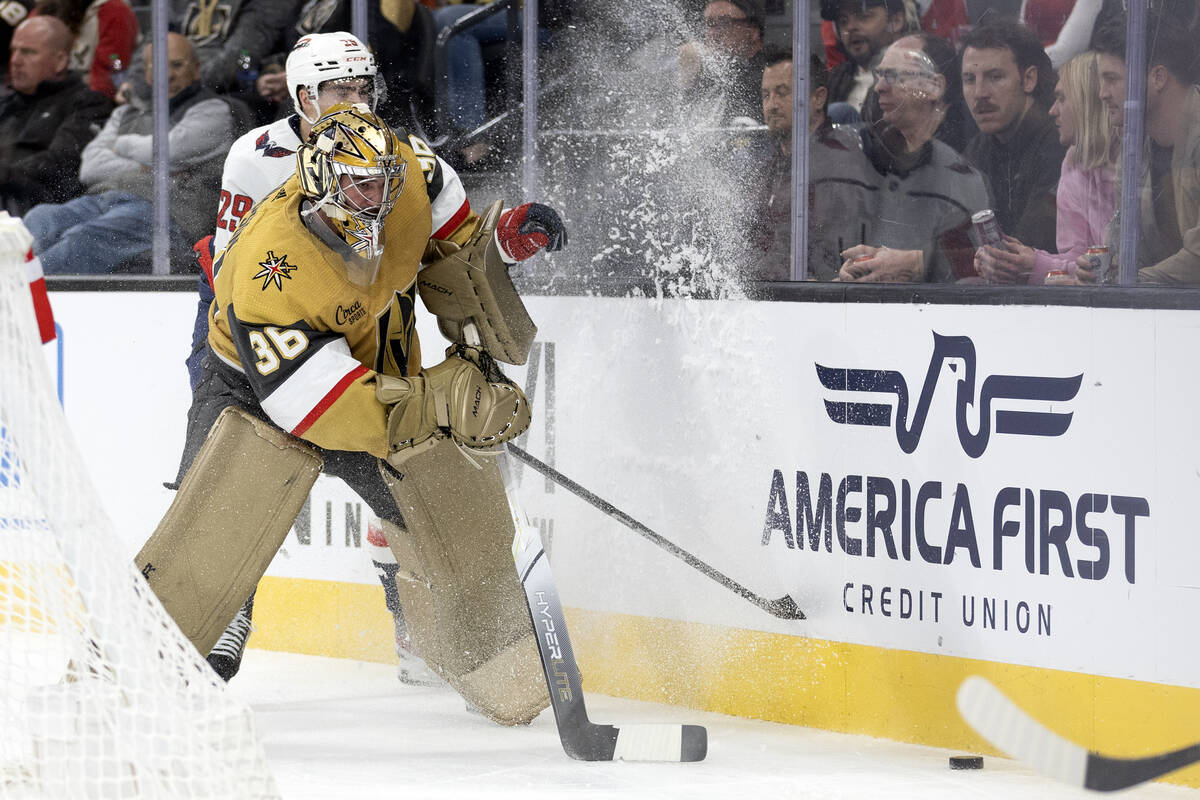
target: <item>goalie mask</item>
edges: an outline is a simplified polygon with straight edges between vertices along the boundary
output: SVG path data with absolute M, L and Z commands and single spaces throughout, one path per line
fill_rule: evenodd
M 315 124 L 321 115 L 322 104 L 329 108 L 340 102 L 352 103 L 363 102 L 373 111 L 379 103 L 386 99 L 385 86 L 378 73 L 376 60 L 366 46 L 352 34 L 345 32 L 308 34 L 299 40 L 288 55 L 285 67 L 289 92 L 296 112 L 310 124 Z M 303 88 L 316 110 L 311 117 L 304 110 L 298 93 Z
M 305 215 L 322 212 L 324 223 L 336 238 L 345 243 L 364 264 L 348 264 L 352 280 L 366 286 L 373 280 L 384 245 L 383 230 L 387 214 L 391 211 L 404 186 L 406 166 L 399 138 L 384 121 L 362 104 L 339 104 L 330 109 L 318 120 L 306 142 L 297 150 L 297 165 L 301 191 L 312 202 Z

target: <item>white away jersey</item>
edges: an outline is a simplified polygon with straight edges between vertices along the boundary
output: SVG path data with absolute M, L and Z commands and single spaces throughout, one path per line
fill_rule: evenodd
M 249 131 L 234 142 L 225 161 L 213 247 L 214 254 L 220 252 L 228 243 L 239 222 L 252 206 L 281 184 L 296 171 L 295 153 L 300 144 L 299 131 L 299 118 L 294 114 L 285 118 Z

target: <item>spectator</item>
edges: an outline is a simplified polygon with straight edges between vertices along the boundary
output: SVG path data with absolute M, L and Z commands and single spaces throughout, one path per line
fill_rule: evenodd
M 41 205 L 31 210 L 24 221 L 35 239 L 35 249 L 47 274 L 108 274 L 152 246 L 153 183 L 152 166 L 153 115 L 148 105 L 136 98 L 114 110 L 100 134 L 84 150 L 80 176 L 90 193 L 67 203 Z M 213 230 L 213 202 L 219 183 L 221 157 L 232 142 L 233 117 L 228 103 L 199 82 L 199 67 L 192 44 L 179 34 L 169 33 L 167 42 L 170 127 L 168 143 L 170 162 L 171 246 L 173 262 L 184 263 L 192 242 Z M 147 82 L 151 80 L 150 44 L 143 52 Z
M 378 113 L 394 126 L 408 129 L 413 127 L 414 107 L 421 122 L 433 106 L 433 46 L 437 31 L 431 11 L 413 0 L 392 0 L 388 3 L 368 3 L 368 42 L 387 92 L 379 98 Z M 300 5 L 298 22 L 286 32 L 281 44 L 284 51 L 268 60 L 279 65 L 264 67 L 258 86 L 259 96 L 276 104 L 283 117 L 292 112 L 292 101 L 289 97 L 283 61 L 299 39 L 310 34 L 349 31 L 351 27 L 351 1 L 341 0 L 306 0 Z
M 921 12 L 920 21 L 922 30 L 933 35 L 947 40 L 954 46 L 958 45 L 962 36 L 968 31 L 969 23 L 965 0 L 928 0 L 920 4 L 924 7 Z
M 963 151 L 968 161 L 988 178 L 997 223 L 1002 231 L 1035 248 L 1048 251 L 1055 247 L 1055 193 L 1066 148 L 1059 143 L 1057 129 L 1048 111 L 1053 99 L 1054 75 L 1048 58 L 1033 33 L 1013 22 L 998 21 L 976 28 L 965 37 L 962 55 L 963 96 L 979 131 Z
M 10 53 L 10 44 L 13 33 L 18 25 L 28 17 L 35 4 L 35 0 L 0 0 L 0 56 L 2 60 L 0 70 L 5 74 L 1 77 L 6 77 Z
M 761 112 L 760 89 L 764 62 L 762 53 L 765 13 L 762 0 L 709 0 L 703 10 L 703 35 L 701 41 L 685 43 L 679 50 L 680 80 L 684 103 L 697 112 L 695 122 L 707 121 L 712 124 L 724 124 L 739 118 L 757 121 Z
M 89 87 L 111 99 L 115 97 L 114 70 L 122 71 L 130 65 L 138 33 L 137 19 L 126 0 L 39 0 L 35 13 L 56 16 L 64 21 L 74 36 L 70 70 L 86 75 Z
M 1059 36 L 1069 16 L 1078 12 L 1085 18 L 1091 16 L 1094 23 L 1094 15 L 1099 12 L 1100 0 L 1021 0 L 1017 21 L 1028 29 L 1036 36 L 1043 46 L 1048 48 Z
M 1070 60 L 1061 69 L 1050 114 L 1058 125 L 1060 143 L 1069 148 L 1062 164 L 1057 196 L 1057 254 L 1032 249 L 1013 237 L 1006 237 L 1007 248 L 981 247 L 976 254 L 976 268 L 989 282 L 1043 284 L 1050 272 L 1067 272 L 1069 282 L 1074 279 L 1077 259 L 1088 247 L 1105 243 L 1106 230 L 1115 210 L 1114 176 L 1119 144 L 1107 112 L 1100 100 L 1098 54 L 1089 51 Z
M 111 108 L 111 103 L 103 96 L 88 89 L 79 77 L 68 72 L 71 41 L 70 31 L 62 21 L 53 17 L 40 16 L 28 19 L 17 27 L 12 39 L 9 72 L 10 94 L 0 100 L 0 206 L 14 215 L 21 215 L 40 202 L 63 202 L 78 195 L 82 189 L 77 178 L 82 151 Z
M 173 29 L 191 41 L 199 67 L 199 79 L 202 85 L 219 93 L 241 94 L 244 100 L 252 100 L 253 89 L 243 86 L 243 81 L 253 81 L 264 57 L 278 50 L 281 37 L 289 21 L 295 18 L 298 0 L 231 0 L 226 3 L 198 3 L 194 0 L 168 0 L 168 18 Z M 137 53 L 131 69 L 131 76 L 144 75 L 143 53 Z M 238 76 L 244 60 L 251 71 Z M 119 96 L 129 93 L 127 88 Z
M 1044 46 L 1054 68 L 1058 69 L 1069 59 L 1086 50 L 1103 5 L 1103 0 L 1022 0 L 1019 21 L 1034 32 Z
M 904 0 L 823 0 L 821 4 L 822 17 L 835 21 L 841 42 L 849 57 L 847 61 L 832 70 L 829 77 L 829 103 L 846 103 L 861 116 L 874 120 L 879 114 L 865 111 L 867 98 L 874 81 L 872 73 L 886 47 L 909 31 Z
M 1098 55 L 1099 85 L 1099 97 L 1109 116 L 1110 123 L 1119 130 L 1124 125 L 1125 77 L 1125 21 L 1121 20 L 1098 29 L 1093 39 L 1093 47 Z
M 925 53 L 919 37 L 904 37 L 887 48 L 880 62 L 875 86 L 882 113 L 880 121 L 862 129 L 862 150 L 827 147 L 810 158 L 810 209 L 816 228 L 810 235 L 810 265 L 817 277 L 836 277 L 845 281 L 870 282 L 948 281 L 973 273 L 973 252 L 968 235 L 971 214 L 989 203 L 984 178 L 948 146 L 933 137 L 947 110 L 947 77 Z
M 822 19 L 820 30 L 822 46 L 825 54 L 825 65 L 829 71 L 846 62 L 847 57 L 845 50 L 841 43 L 836 26 L 832 20 Z
M 507 37 L 507 12 L 498 12 L 468 27 L 448 40 L 446 47 L 447 74 L 443 77 L 447 84 L 448 112 L 455 126 L 463 131 L 472 131 L 482 126 L 487 118 L 485 68 L 483 50 L 485 46 L 505 41 Z M 439 31 L 445 30 L 463 17 L 479 10 L 483 4 L 457 3 L 434 9 L 433 14 L 434 23 Z M 491 150 L 491 143 L 486 139 L 479 139 L 467 144 L 459 153 L 461 166 L 476 166 L 488 156 Z M 547 30 L 539 28 L 539 41 L 545 43 L 549 37 Z M 523 11 L 519 16 L 523 24 Z
M 1140 185 L 1141 204 L 1138 237 L 1138 282 L 1162 284 L 1200 284 L 1200 100 L 1193 33 L 1183 22 L 1171 16 L 1151 13 L 1148 18 L 1147 71 L 1145 106 L 1145 135 Z M 1102 81 L 1101 94 L 1110 111 L 1124 101 L 1124 28 L 1113 24 L 1097 35 L 1096 46 L 1101 49 L 1102 71 L 1119 68 L 1119 74 Z M 1121 235 L 1118 219 L 1110 232 L 1109 243 L 1114 271 L 1118 264 L 1116 247 Z M 1087 269 L 1086 258 L 1080 257 L 1079 266 Z M 1111 280 L 1114 272 L 1102 278 Z
M 774 51 L 766 54 L 762 82 L 762 112 L 768 131 L 768 142 L 754 171 L 753 185 L 761 187 L 752 219 L 751 230 L 754 264 L 750 272 L 755 280 L 791 280 L 791 231 L 793 92 L 793 60 L 791 51 Z M 809 135 L 814 140 L 836 140 L 843 147 L 856 147 L 855 138 L 847 129 L 835 127 L 827 116 L 828 74 L 814 53 L 810 58 L 809 81 Z
M 936 138 L 961 153 L 978 130 L 963 100 L 961 75 L 958 55 L 949 39 L 931 33 L 921 32 L 910 36 L 920 42 L 921 51 L 930 58 L 937 70 L 946 80 L 945 113 L 935 133 Z

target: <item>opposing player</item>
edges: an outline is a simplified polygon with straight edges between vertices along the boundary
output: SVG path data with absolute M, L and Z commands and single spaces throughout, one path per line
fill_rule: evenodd
M 526 723 L 549 703 L 535 634 L 510 549 L 514 531 L 496 459 L 501 445 L 527 429 L 531 411 L 522 391 L 502 375 L 494 359 L 524 364 L 536 330 L 508 276 L 509 264 L 565 244 L 566 230 L 554 209 L 534 202 L 503 212 L 496 203 L 481 217 L 473 212 L 445 164 L 416 136 L 400 137 L 365 105 L 336 105 L 321 118 L 297 153 L 298 172 L 254 207 L 219 256 L 203 374 L 190 413 L 184 462 L 191 464 L 169 511 L 136 558 L 141 573 L 199 652 L 207 652 L 270 563 L 321 470 L 344 480 L 379 516 L 400 567 L 398 590 L 414 641 L 429 665 L 483 714 L 502 724 Z M 417 289 L 452 345 L 441 363 L 423 370 L 414 320 Z
M 373 55 L 359 39 L 346 31 L 302 36 L 286 59 L 286 75 L 295 113 L 250 131 L 234 142 L 225 161 L 215 234 L 196 245 L 202 272 L 199 282 L 199 301 L 188 368 L 193 391 L 199 380 L 208 332 L 208 311 L 214 296 L 212 257 L 224 249 L 251 207 L 295 173 L 295 153 L 323 112 L 338 103 L 364 103 L 372 110 L 383 100 L 384 86 Z M 395 589 L 396 564 L 376 521 L 368 521 L 368 546 L 377 575 L 384 587 L 386 604 L 393 616 L 400 681 L 414 685 L 441 684 L 413 651 Z M 251 625 L 254 597 L 252 593 L 207 657 L 212 668 L 227 681 L 238 672 Z M 445 179 L 451 185 L 439 209 L 453 207 L 449 213 L 458 213 L 466 197 L 447 167 Z

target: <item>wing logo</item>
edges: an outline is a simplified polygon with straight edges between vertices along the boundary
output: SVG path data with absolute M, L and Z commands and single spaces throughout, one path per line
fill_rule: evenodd
M 1048 377 L 1017 375 L 988 375 L 977 389 L 975 344 L 967 336 L 945 336 L 933 332 L 934 347 L 926 375 L 910 419 L 910 393 L 904 374 L 894 370 L 855 369 L 814 365 L 822 387 L 830 391 L 893 395 L 894 401 L 896 439 L 903 452 L 911 454 L 919 444 L 933 397 L 945 367 L 957 374 L 955 413 L 958 438 L 965 453 L 972 458 L 979 458 L 987 448 L 993 429 L 996 434 L 1054 437 L 1064 435 L 1071 423 L 1074 412 L 1005 407 L 1005 401 L 1065 403 L 1074 399 L 1081 386 L 1083 374 L 1067 377 Z M 826 400 L 824 404 L 829 418 L 839 424 L 886 427 L 892 426 L 893 402 Z M 978 423 L 975 432 L 970 428 L 973 421 Z
M 294 156 L 295 152 L 284 147 L 278 145 L 271 139 L 268 131 L 264 131 L 256 140 L 255 145 L 256 152 L 261 152 L 262 157 L 273 158 L 282 158 Z
M 278 290 L 282 291 L 283 285 L 283 279 L 293 279 L 291 274 L 297 267 L 286 263 L 286 254 L 279 257 L 274 256 L 273 250 L 269 250 L 265 262 L 259 262 L 260 271 L 254 275 L 254 280 L 263 279 L 261 290 L 266 291 L 269 286 L 274 284 Z

